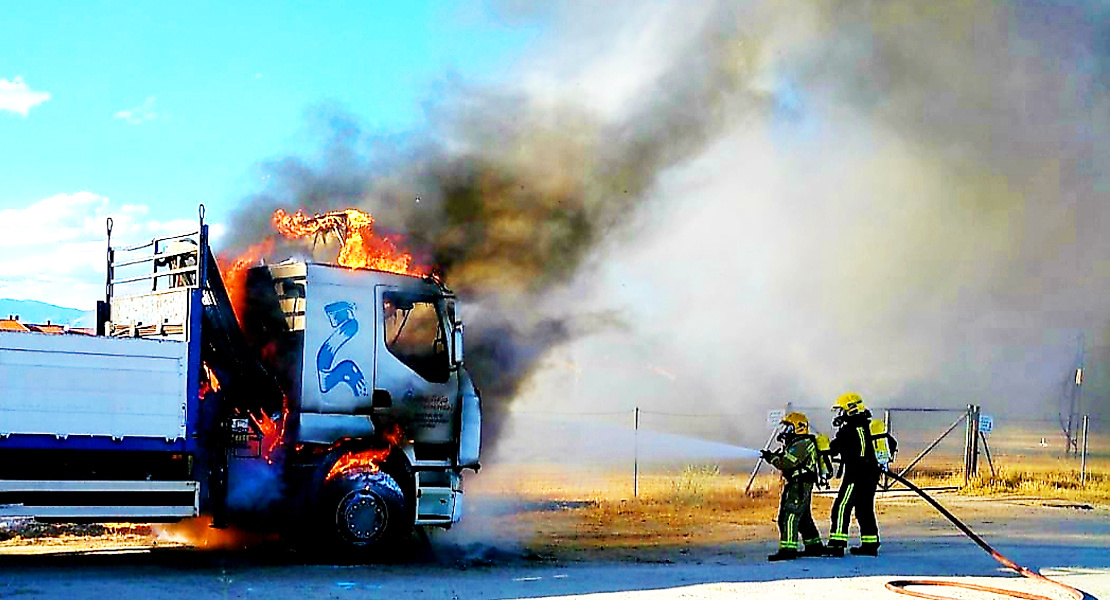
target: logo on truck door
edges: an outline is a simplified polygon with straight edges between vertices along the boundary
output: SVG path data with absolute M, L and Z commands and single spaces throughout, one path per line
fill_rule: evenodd
M 326 305 L 324 309 L 334 330 L 320 347 L 317 354 L 317 366 L 320 391 L 326 393 L 342 383 L 348 385 L 355 396 L 366 396 L 367 387 L 363 373 L 355 362 L 348 359 L 333 365 L 340 348 L 348 342 L 358 333 L 359 325 L 355 315 L 356 306 L 350 302 L 340 301 Z

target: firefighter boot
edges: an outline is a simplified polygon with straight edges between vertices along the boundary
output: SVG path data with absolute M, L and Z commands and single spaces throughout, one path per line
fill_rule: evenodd
M 880 544 L 877 542 L 864 542 L 858 547 L 853 547 L 849 550 L 853 555 L 864 556 L 877 556 Z
M 826 556 L 829 549 L 819 541 L 818 542 L 806 544 L 803 551 L 803 556 L 812 557 L 817 557 Z
M 794 560 L 800 555 L 796 549 L 788 548 L 779 548 L 776 553 L 768 556 L 768 560 L 772 562 L 787 560 Z
M 829 545 L 825 547 L 824 556 L 829 557 L 843 557 L 845 547 L 837 545 Z

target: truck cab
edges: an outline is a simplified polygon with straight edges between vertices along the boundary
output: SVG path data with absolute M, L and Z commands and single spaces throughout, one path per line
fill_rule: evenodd
M 381 439 L 401 434 L 400 440 L 392 444 L 404 459 L 395 465 L 384 458 L 384 474 L 396 482 L 411 510 L 413 524 L 447 526 L 457 521 L 461 513 L 461 470 L 479 468 L 481 410 L 479 396 L 463 365 L 462 325 L 456 296 L 435 279 L 300 261 L 290 261 L 251 268 L 247 277 L 248 301 L 243 318 L 243 330 L 268 370 L 277 375 L 287 393 L 288 443 L 298 450 L 292 461 L 311 470 L 330 470 L 345 456 L 382 448 Z M 337 455 L 337 459 L 314 460 L 318 454 Z M 367 510 L 381 510 L 375 498 Z M 365 479 L 356 473 L 353 481 Z

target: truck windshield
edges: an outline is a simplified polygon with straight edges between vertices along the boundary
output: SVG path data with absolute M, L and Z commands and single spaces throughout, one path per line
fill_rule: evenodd
M 389 352 L 427 381 L 441 383 L 449 380 L 450 368 L 446 334 L 436 298 L 418 298 L 386 293 L 383 299 L 383 328 L 386 346 Z

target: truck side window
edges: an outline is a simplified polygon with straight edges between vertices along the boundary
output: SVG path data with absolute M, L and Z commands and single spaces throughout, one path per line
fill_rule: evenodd
M 389 352 L 427 381 L 441 383 L 448 381 L 450 372 L 450 363 L 447 350 L 446 335 L 435 303 L 429 300 L 418 300 L 393 294 L 385 294 L 383 301 L 383 314 L 385 343 Z

